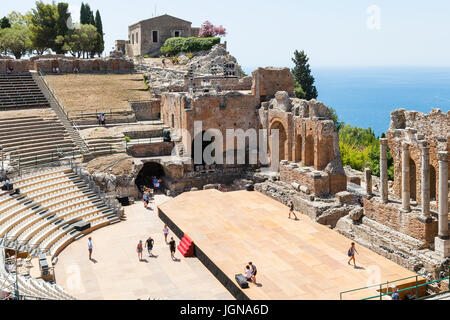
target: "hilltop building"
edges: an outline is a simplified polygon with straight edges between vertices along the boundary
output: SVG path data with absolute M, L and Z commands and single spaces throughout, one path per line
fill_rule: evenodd
M 198 36 L 200 28 L 193 28 L 191 22 L 165 14 L 160 16 L 140 21 L 128 27 L 128 40 L 117 40 L 115 49 L 122 52 L 130 57 L 147 55 L 152 57 L 160 55 L 160 50 L 167 39 L 174 37 L 187 37 Z

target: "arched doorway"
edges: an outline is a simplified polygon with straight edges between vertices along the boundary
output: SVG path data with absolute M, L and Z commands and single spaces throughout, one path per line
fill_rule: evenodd
M 285 160 L 289 160 L 286 154 L 287 146 L 286 147 L 287 142 L 287 138 L 286 131 L 283 125 L 280 121 L 276 121 L 274 122 L 273 122 L 270 128 L 269 138 L 270 140 L 269 147 L 270 145 L 270 152 L 272 155 L 272 142 L 270 138 L 272 136 L 273 130 L 278 130 L 278 137 L 279 157 L 279 161 Z
M 414 201 L 418 200 L 417 199 L 417 192 L 416 169 L 416 165 L 414 161 L 415 160 L 410 159 L 410 191 L 411 199 Z
M 148 162 L 147 164 L 146 162 L 135 180 L 135 183 L 138 188 L 140 192 L 142 192 L 142 188 L 143 186 L 151 188 L 153 188 L 153 177 L 156 177 L 158 179 L 162 179 L 165 175 L 164 169 L 162 165 L 158 163 L 154 162 Z M 164 187 L 163 182 L 160 186 Z
M 430 200 L 432 201 L 436 201 L 437 199 L 436 190 L 437 190 L 436 186 L 437 184 L 436 175 L 436 171 L 434 167 L 435 166 L 430 165 Z
M 305 142 L 305 154 L 304 165 L 307 166 L 314 166 L 315 159 L 314 146 L 314 137 L 311 135 L 307 135 Z
M 92 71 L 100 71 L 100 64 L 98 60 L 94 60 L 92 64 Z

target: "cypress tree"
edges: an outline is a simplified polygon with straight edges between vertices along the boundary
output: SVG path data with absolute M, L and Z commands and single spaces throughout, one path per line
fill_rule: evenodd
M 69 29 L 67 25 L 67 22 L 70 16 L 70 14 L 68 11 L 68 4 L 66 3 L 58 3 L 57 8 L 57 12 L 56 31 L 57 36 L 60 36 L 64 38 L 68 33 Z M 58 54 L 64 54 L 67 52 L 62 49 L 64 43 L 55 43 L 53 50 Z
M 86 10 L 84 3 L 81 4 L 80 13 L 80 24 L 86 24 L 87 19 L 86 16 L 86 12 L 85 8 Z
M 306 100 L 316 99 L 318 97 L 318 93 L 316 87 L 314 86 L 315 80 L 313 76 L 311 75 L 311 71 L 309 63 L 309 59 L 303 50 L 301 51 L 296 50 L 294 53 L 294 57 L 292 60 L 296 66 L 291 71 L 297 83 L 300 85 L 304 92 Z
M 102 22 L 99 10 L 96 11 L 95 21 L 95 25 L 98 33 L 99 33 L 99 37 L 98 42 L 96 48 L 96 52 L 100 57 L 104 50 L 104 38 Z

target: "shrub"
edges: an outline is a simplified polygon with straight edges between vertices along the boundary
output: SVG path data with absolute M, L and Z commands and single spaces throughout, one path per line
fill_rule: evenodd
M 178 37 L 173 37 L 175 38 L 170 38 L 166 40 L 166 41 L 161 49 L 161 53 L 171 55 L 175 55 L 181 52 L 196 52 L 205 50 L 209 50 L 215 45 L 220 43 L 220 38 L 214 37 L 216 38 L 200 38 L 192 37 L 188 38 Z
M 127 136 L 124 137 L 126 138 L 124 138 L 127 143 L 131 142 L 131 138 Z
M 147 58 L 146 59 L 150 57 L 148 55 L 144 55 L 143 58 Z

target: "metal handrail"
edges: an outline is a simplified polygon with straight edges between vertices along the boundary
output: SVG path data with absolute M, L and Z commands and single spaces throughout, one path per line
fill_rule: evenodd
M 385 283 L 377 284 L 360 288 L 346 291 L 340 292 L 340 300 L 342 300 L 342 298 L 343 294 L 348 293 L 359 291 L 366 289 L 377 287 L 378 288 L 383 288 L 381 287 L 385 285 L 389 286 L 389 284 L 392 284 L 396 282 L 407 280 L 415 278 L 417 282 L 418 275 L 415 276 L 411 276 L 409 277 L 396 280 L 384 282 Z
M 412 289 L 416 289 L 416 299 L 418 296 L 418 288 L 431 284 L 439 282 L 450 279 L 450 276 L 447 276 L 447 277 L 429 282 L 428 282 L 424 284 L 418 285 L 404 289 L 398 290 L 398 292 L 402 292 L 407 291 Z M 383 296 L 391 295 L 392 293 L 387 292 L 384 294 L 383 295 L 380 291 L 380 295 L 378 295 L 371 297 L 362 299 L 360 299 L 364 301 L 369 300 L 376 298 L 380 298 L 380 300 L 381 300 Z M 450 272 L 450 268 L 449 266 L 449 270 Z
M 48 82 L 45 78 L 44 74 L 39 70 L 38 73 L 43 82 L 56 101 L 58 106 L 63 113 L 66 117 L 67 119 L 69 118 L 69 114 L 63 104 L 59 99 L 54 91 Z

